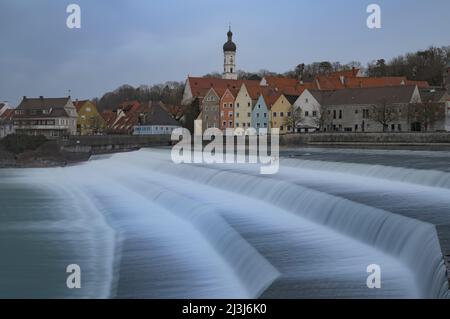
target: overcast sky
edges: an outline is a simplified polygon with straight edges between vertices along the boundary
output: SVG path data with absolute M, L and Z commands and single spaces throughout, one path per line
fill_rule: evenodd
M 222 69 L 223 57 L 222 46 L 225 41 L 228 24 L 231 23 L 238 49 L 237 64 L 239 70 L 254 71 L 265 69 L 282 73 L 301 63 L 328 60 L 345 63 L 356 60 L 364 63 L 382 57 L 388 59 L 407 52 L 434 46 L 450 45 L 450 19 L 446 16 L 450 10 L 450 0 L 396 0 L 376 1 L 348 0 L 344 1 L 330 0 L 146 0 L 0 0 L 0 100 L 16 105 L 23 96 L 65 96 L 70 88 L 72 97 L 81 98 L 98 97 L 122 84 L 153 84 L 170 80 L 183 81 L 187 75 L 201 75 Z M 372 31 L 366 27 L 366 6 L 371 3 L 378 3 L 382 10 L 382 29 Z M 81 6 L 81 29 L 68 29 L 66 8 L 71 2 Z

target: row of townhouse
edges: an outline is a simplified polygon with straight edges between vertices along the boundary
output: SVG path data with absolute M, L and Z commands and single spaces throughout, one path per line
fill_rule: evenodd
M 15 109 L 0 103 L 0 138 L 14 133 L 30 135 L 43 135 L 49 138 L 58 138 L 70 135 L 124 134 L 146 135 L 159 134 L 171 134 L 179 125 L 167 111 L 165 106 L 158 102 L 151 102 L 141 103 L 134 101 L 122 103 L 116 110 L 100 113 L 93 102 L 88 100 L 72 101 L 70 96 L 61 98 L 45 98 L 41 96 L 37 98 L 29 98 L 24 96 L 19 106 Z
M 394 131 L 446 130 L 449 110 L 449 94 L 444 88 L 431 88 L 426 81 L 409 81 L 404 77 L 385 77 L 371 78 L 362 76 L 358 69 L 351 70 L 316 76 L 314 81 L 306 83 L 293 79 L 267 76 L 260 81 L 187 77 L 182 104 L 186 105 L 195 101 L 200 105 L 200 114 L 198 118 L 202 120 L 203 130 L 210 128 L 218 128 L 222 130 L 229 128 L 257 129 L 266 128 L 278 128 L 281 134 L 296 132 L 333 131 L 361 132 Z M 430 113 L 429 109 L 433 109 L 433 119 L 421 119 L 425 113 Z M 421 97 L 431 97 L 429 101 Z

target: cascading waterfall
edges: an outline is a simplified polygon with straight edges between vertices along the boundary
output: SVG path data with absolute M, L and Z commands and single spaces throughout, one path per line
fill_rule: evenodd
M 283 159 L 282 165 L 320 171 L 338 172 L 352 175 L 369 176 L 384 179 L 434 187 L 450 188 L 450 174 L 435 170 L 422 170 L 397 167 L 392 167 L 381 165 L 372 165 L 352 163 L 342 163 L 322 161 Z
M 0 171 L 0 199 L 6 203 L 0 215 L 0 237 L 23 252 L 34 244 L 15 242 L 17 236 L 12 234 L 38 229 L 50 244 L 46 249 L 57 257 L 52 259 L 42 256 L 30 262 L 38 264 L 51 275 L 56 271 L 59 276 L 50 277 L 54 286 L 43 294 L 36 291 L 24 296 L 152 298 L 255 298 L 260 296 L 377 297 L 449 297 L 447 275 L 434 222 L 446 222 L 446 214 L 429 212 L 422 217 L 378 207 L 368 198 L 382 186 L 362 187 L 372 179 L 385 182 L 394 200 L 406 194 L 395 191 L 396 183 L 404 183 L 414 192 L 432 193 L 432 187 L 442 187 L 432 195 L 439 199 L 447 197 L 446 174 L 437 171 L 359 164 L 283 159 L 279 174 L 268 176 L 259 175 L 259 167 L 252 165 L 174 165 L 167 150 L 143 150 L 136 152 L 97 157 L 85 164 L 64 168 Z M 64 264 L 80 262 L 86 275 L 84 290 L 71 292 L 64 288 Z M 365 286 L 366 265 L 378 262 L 383 266 L 384 290 L 372 291 Z M 10 264 L 18 261 L 5 246 L 0 245 L 0 253 L 11 260 L 0 262 L 0 273 L 13 279 L 16 274 Z M 368 192 L 356 201 L 333 189 L 341 185 L 349 192 Z M 35 215 L 30 214 L 30 204 L 37 202 Z M 29 220 L 17 220 L 18 216 L 29 216 Z M 11 284 L 0 276 L 0 284 Z M 328 284 L 340 288 L 327 289 Z M 7 292 L 0 289 L 0 294 L 7 296 Z M 340 174 L 344 180 L 336 181 Z
M 417 281 L 423 296 L 429 298 L 448 297 L 448 283 L 441 250 L 434 225 L 384 211 L 318 192 L 280 180 L 255 176 L 252 169 L 249 174 L 242 174 L 242 165 L 240 173 L 199 166 L 189 166 L 189 170 L 184 166 L 174 167 L 164 159 L 164 154 L 153 155 L 152 161 L 146 161 L 147 166 L 153 166 L 157 171 L 161 171 L 218 188 L 265 200 L 274 205 L 301 215 L 320 224 L 324 225 L 367 243 L 401 259 L 407 267 L 411 267 L 416 275 Z M 140 159 L 143 165 L 145 159 Z M 411 177 L 411 170 L 407 176 Z M 158 157 L 159 163 L 155 161 Z

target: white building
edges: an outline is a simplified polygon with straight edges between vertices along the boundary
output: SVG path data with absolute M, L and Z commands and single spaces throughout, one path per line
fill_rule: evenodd
M 2 138 L 8 135 L 16 133 L 15 132 L 13 120 L 14 109 L 7 107 L 9 108 L 4 108 L 0 109 L 0 138 Z
M 15 109 L 14 116 L 14 126 L 17 133 L 29 135 L 43 135 L 49 138 L 55 138 L 70 135 L 75 135 L 77 132 L 77 112 L 75 107 L 71 100 L 70 96 L 61 98 L 45 98 L 42 96 L 38 98 L 28 98 L 24 96 L 19 106 Z
M 295 130 L 298 132 L 313 132 L 320 129 L 321 107 L 320 100 L 323 93 L 315 94 L 318 91 L 305 89 L 303 92 L 294 103 L 293 106 L 294 110 L 299 110 L 300 117 L 299 124 Z

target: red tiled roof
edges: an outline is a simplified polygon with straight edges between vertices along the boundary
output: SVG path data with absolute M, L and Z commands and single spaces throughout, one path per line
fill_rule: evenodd
M 8 109 L 6 110 L 5 110 L 3 114 L 0 117 L 1 119 L 10 120 L 11 120 L 14 114 L 15 109 Z
M 228 88 L 231 90 L 236 90 L 238 91 L 243 83 L 247 85 L 259 85 L 259 81 L 245 80 L 233 80 L 214 78 L 190 77 L 188 77 L 189 84 L 191 89 L 191 91 L 194 97 L 203 97 L 206 95 L 210 88 L 215 88 L 216 92 L 223 89 L 224 91 Z
M 348 88 L 360 88 L 383 87 L 387 87 L 403 85 L 416 85 L 421 88 L 427 88 L 429 84 L 425 81 L 411 81 L 406 79 L 406 77 L 346 77 L 342 78 L 333 76 L 319 75 L 316 79 L 319 89 L 324 90 L 334 90 Z
M 429 88 L 429 83 L 426 81 L 420 81 L 406 80 L 406 85 L 417 85 L 419 89 L 420 88 Z

